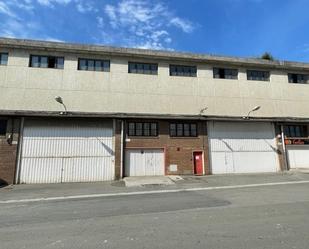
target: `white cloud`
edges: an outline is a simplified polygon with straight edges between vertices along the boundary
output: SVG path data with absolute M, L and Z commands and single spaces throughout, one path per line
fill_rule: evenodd
M 117 4 L 107 4 L 104 9 L 108 21 L 114 33 L 117 32 L 116 39 L 122 40 L 126 45 L 144 48 L 162 49 L 172 42 L 171 33 L 171 28 L 173 27 L 186 33 L 191 33 L 194 29 L 192 23 L 182 18 L 177 16 L 172 12 L 162 3 L 158 1 L 142 0 L 122 0 Z M 115 36 L 112 31 L 110 35 Z
M 54 7 L 54 4 L 57 4 L 66 5 L 72 1 L 73 0 L 37 0 L 38 3 L 42 5 L 50 7 Z
M 4 14 L 10 17 L 16 17 L 15 13 L 11 10 L 8 4 L 2 1 L 0 1 L 0 13 Z
M 192 32 L 194 28 L 193 27 L 191 23 L 178 17 L 175 17 L 170 20 L 170 24 L 175 26 L 181 29 L 182 29 L 183 32 L 190 33 Z

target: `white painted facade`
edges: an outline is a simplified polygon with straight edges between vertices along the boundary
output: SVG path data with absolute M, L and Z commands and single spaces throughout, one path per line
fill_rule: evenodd
M 113 132 L 112 123 L 104 121 L 98 122 L 75 120 L 60 121 L 56 120 L 26 120 L 23 135 L 23 140 L 19 180 L 20 183 L 51 183 L 74 182 L 84 182 L 114 180 L 115 174 L 113 140 Z
M 208 122 L 208 129 L 210 153 L 211 170 L 212 174 L 241 173 L 250 173 L 275 172 L 279 170 L 279 164 L 276 151 L 277 147 L 275 141 L 275 134 L 273 124 L 261 122 L 262 123 L 252 122 L 212 122 Z

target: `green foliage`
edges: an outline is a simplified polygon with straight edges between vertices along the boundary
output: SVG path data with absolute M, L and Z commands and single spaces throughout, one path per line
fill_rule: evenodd
M 267 52 L 266 52 L 261 56 L 261 60 L 262 59 L 273 61 L 274 59 L 274 58 L 271 53 Z

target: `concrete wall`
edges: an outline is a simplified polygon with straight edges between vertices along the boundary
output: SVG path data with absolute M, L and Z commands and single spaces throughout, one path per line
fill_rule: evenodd
M 1 52 L 9 52 L 8 66 L 0 66 L 0 110 L 61 111 L 62 107 L 54 101 L 54 95 L 62 95 L 69 111 L 90 112 L 115 112 L 161 114 L 176 114 L 197 115 L 202 108 L 207 107 L 206 115 L 217 115 L 240 116 L 246 115 L 250 109 L 257 105 L 263 106 L 259 111 L 252 114 L 253 116 L 270 117 L 309 117 L 309 85 L 303 84 L 288 84 L 287 72 L 271 71 L 271 82 L 255 81 L 247 81 L 245 68 L 240 68 L 238 80 L 231 80 L 213 79 L 212 67 L 217 65 L 198 64 L 197 78 L 169 76 L 169 63 L 178 64 L 174 61 L 159 61 L 158 75 L 128 74 L 128 58 L 124 58 L 80 55 L 46 52 L 16 50 L 7 50 L 2 48 Z M 30 54 L 56 55 L 65 56 L 65 63 L 64 70 L 33 68 L 28 67 Z M 77 57 L 111 59 L 111 72 L 77 71 Z M 143 61 L 157 62 L 147 59 Z M 130 61 L 136 61 L 132 57 Z

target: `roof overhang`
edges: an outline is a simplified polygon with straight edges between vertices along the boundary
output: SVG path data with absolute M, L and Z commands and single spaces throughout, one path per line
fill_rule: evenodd
M 176 114 L 161 114 L 139 113 L 115 113 L 93 112 L 67 112 L 65 115 L 63 112 L 55 111 L 36 111 L 18 110 L 20 111 L 12 110 L 0 110 L 0 116 L 11 117 L 23 117 L 62 118 L 102 118 L 125 119 L 143 119 L 166 120 L 190 120 L 213 121 L 244 121 L 267 122 L 283 122 L 285 123 L 289 122 L 291 123 L 296 122 L 305 123 L 309 123 L 309 118 L 291 117 L 254 117 L 230 116 L 208 115 L 198 115 Z

